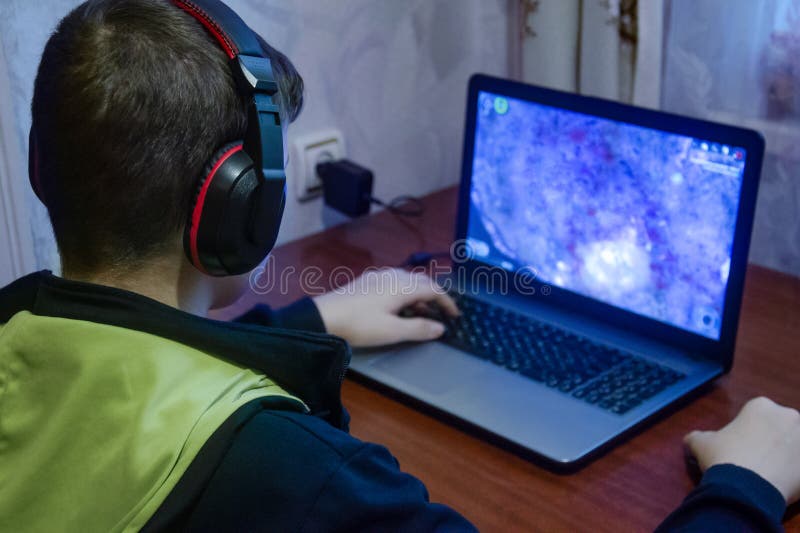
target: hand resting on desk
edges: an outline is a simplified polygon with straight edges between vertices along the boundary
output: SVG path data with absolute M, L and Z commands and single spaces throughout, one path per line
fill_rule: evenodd
M 314 299 L 327 331 L 348 341 L 351 346 L 361 348 L 392 344 L 407 341 L 422 341 L 436 339 L 444 333 L 444 326 L 441 322 L 425 317 L 403 317 L 398 313 L 405 308 L 435 303 L 443 312 L 456 317 L 459 312 L 455 303 L 431 278 L 423 274 L 388 268 L 368 272 L 345 286 L 333 290 Z
M 746 468 L 759 475 L 778 489 L 789 505 L 800 498 L 800 463 L 797 459 L 797 454 L 800 449 L 800 414 L 797 410 L 779 405 L 764 396 L 748 401 L 733 421 L 718 431 L 692 431 L 684 439 L 691 453 L 698 459 L 698 465 L 703 471 L 717 464 L 732 464 Z

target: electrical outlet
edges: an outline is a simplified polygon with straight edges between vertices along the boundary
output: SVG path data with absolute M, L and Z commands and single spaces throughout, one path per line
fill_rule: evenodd
M 290 164 L 295 167 L 294 172 L 296 180 L 297 199 L 303 201 L 322 195 L 322 183 L 316 172 L 316 164 L 326 161 L 342 159 L 345 155 L 345 150 L 343 137 L 341 131 L 332 129 L 312 133 L 296 138 L 293 143 Z

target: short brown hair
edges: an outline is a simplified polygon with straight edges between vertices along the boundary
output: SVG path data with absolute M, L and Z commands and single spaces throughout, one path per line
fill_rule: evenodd
M 184 226 L 197 179 L 209 157 L 220 146 L 243 137 L 246 127 L 245 106 L 234 86 L 226 54 L 195 19 L 164 0 L 88 0 L 65 17 L 47 42 L 35 81 L 32 113 L 36 131 L 41 190 L 48 208 L 65 272 L 93 273 L 108 269 L 131 269 L 168 249 Z M 266 45 L 279 86 L 283 120 L 294 121 L 302 106 L 303 80 L 286 56 Z

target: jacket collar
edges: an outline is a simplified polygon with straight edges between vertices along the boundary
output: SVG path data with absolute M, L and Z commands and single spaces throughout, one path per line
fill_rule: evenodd
M 26 310 L 37 315 L 88 321 L 131 329 L 173 340 L 265 374 L 290 393 L 302 399 L 309 407 L 313 415 L 323 418 L 336 427 L 345 428 L 346 419 L 341 402 L 341 384 L 351 355 L 346 341 L 330 335 L 211 320 L 187 313 L 135 293 L 105 286 L 67 280 L 54 276 L 48 271 L 41 271 L 21 278 L 0 290 L 0 323 L 7 322 L 14 314 Z

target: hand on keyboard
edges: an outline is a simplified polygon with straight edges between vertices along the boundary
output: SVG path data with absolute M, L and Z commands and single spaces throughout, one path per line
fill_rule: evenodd
M 439 338 L 445 331 L 444 324 L 430 313 L 435 313 L 437 318 L 455 317 L 460 313 L 453 300 L 428 276 L 399 269 L 385 269 L 378 271 L 371 271 L 338 290 L 332 291 L 314 299 L 328 332 L 343 338 L 355 347 L 371 347 L 409 341 L 424 341 Z

